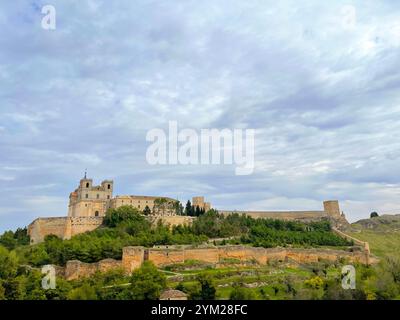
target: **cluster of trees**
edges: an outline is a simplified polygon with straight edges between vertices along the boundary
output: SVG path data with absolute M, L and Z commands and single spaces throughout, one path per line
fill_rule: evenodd
M 140 300 L 149 299 L 153 300 L 158 299 L 161 293 L 166 287 L 166 280 L 165 275 L 161 272 L 150 262 L 145 262 L 142 267 L 134 271 L 130 276 L 126 276 L 123 271 L 118 269 L 103 273 L 98 273 L 91 277 L 81 280 L 71 281 L 67 281 L 58 276 L 56 279 L 56 285 L 55 289 L 43 289 L 42 284 L 43 275 L 40 269 L 21 267 L 21 262 L 15 252 L 8 250 L 0 245 L 0 300 Z
M 187 202 L 184 210 L 183 215 L 189 216 L 193 216 L 197 217 L 202 215 L 205 213 L 205 209 L 198 206 L 193 206 L 190 201 L 189 199 Z
M 3 233 L 0 237 L 0 245 L 1 245 L 10 250 L 11 250 L 19 246 L 25 245 L 29 244 L 30 239 L 27 233 L 27 228 L 18 228 L 15 232 L 11 231 L 7 231 Z
M 62 294 L 65 283 L 69 284 L 65 280 L 59 279 L 59 286 L 54 290 L 44 290 L 41 285 L 41 283 L 43 276 L 39 270 L 22 265 L 20 260 L 15 251 L 10 251 L 6 248 L 0 245 L 0 300 L 34 300 L 57 299 L 64 299 L 65 295 Z
M 219 214 L 216 210 L 211 210 L 206 213 L 198 217 L 192 226 L 181 227 L 177 228 L 183 233 L 190 233 L 198 235 L 205 235 L 209 238 L 241 237 L 239 240 L 230 240 L 230 242 L 239 243 L 250 244 L 254 246 L 269 247 L 290 245 L 307 246 L 345 246 L 352 245 L 352 243 L 334 234 L 331 230 L 331 226 L 329 221 L 325 221 L 306 223 L 273 219 L 255 219 L 245 215 L 240 215 L 236 213 L 226 216 Z

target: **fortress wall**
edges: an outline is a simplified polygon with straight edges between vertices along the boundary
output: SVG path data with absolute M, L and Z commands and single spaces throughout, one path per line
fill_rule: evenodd
M 190 260 L 197 260 L 206 262 L 211 263 L 218 263 L 220 259 L 219 254 L 219 249 L 217 248 L 209 248 L 205 249 L 199 248 L 193 248 L 189 249 L 184 249 L 184 257 L 185 261 Z
M 286 260 L 287 254 L 287 250 L 283 248 L 266 248 L 265 251 L 266 263 L 274 261 L 278 261 L 282 262 Z
M 266 218 L 288 220 L 295 220 L 312 221 L 317 220 L 328 217 L 327 213 L 324 211 L 230 211 L 224 210 L 222 211 L 218 211 L 222 214 L 226 215 L 234 213 L 245 214 L 253 218 Z
M 103 219 L 102 217 L 70 217 L 71 230 L 71 234 L 70 235 L 66 234 L 66 239 L 70 239 L 72 236 L 97 229 L 98 227 L 102 225 Z
M 51 218 L 39 218 L 33 221 L 28 227 L 28 233 L 31 239 L 31 244 L 42 242 L 46 236 L 52 234 L 57 236 L 62 239 L 64 238 L 65 231 L 68 219 L 67 217 L 55 217 Z
M 140 267 L 145 260 L 149 260 L 159 267 L 177 263 L 183 263 L 188 260 L 196 260 L 211 263 L 218 267 L 219 264 L 223 264 L 228 259 L 237 259 L 239 263 L 248 262 L 254 260 L 263 265 L 271 261 L 293 261 L 304 264 L 320 262 L 321 260 L 335 262 L 345 258 L 349 263 L 357 263 L 368 264 L 371 262 L 377 262 L 375 259 L 371 260 L 368 253 L 364 251 L 350 251 L 326 249 L 276 248 L 259 248 L 258 247 L 234 246 L 226 246 L 199 248 L 146 249 L 143 247 L 124 247 L 122 261 L 107 259 L 94 263 L 84 263 L 77 260 L 68 261 L 65 270 L 65 279 L 72 280 L 90 276 L 97 272 L 102 272 L 121 267 L 129 274 L 134 270 Z
M 122 267 L 122 261 L 118 261 L 113 259 L 105 259 L 95 263 L 86 263 L 76 260 L 68 261 L 66 265 L 64 273 L 66 280 L 74 280 L 91 276 L 97 272 L 104 272 Z
M 31 239 L 31 244 L 39 243 L 44 241 L 44 238 L 48 235 L 55 235 L 62 239 L 70 239 L 72 236 L 89 231 L 91 231 L 99 227 L 102 223 L 103 218 L 99 217 L 55 217 L 53 218 L 39 218 L 33 221 L 28 227 L 28 233 Z
M 183 263 L 185 260 L 185 251 L 182 249 L 149 249 L 148 252 L 148 260 L 153 262 L 156 266 L 160 266 L 179 263 Z
M 261 264 L 265 264 L 270 261 L 285 261 L 289 259 L 301 263 L 312 263 L 324 260 L 335 262 L 342 258 L 348 259 L 351 262 L 358 262 L 368 264 L 368 254 L 363 251 L 356 251 L 352 252 L 342 250 L 322 249 L 271 248 L 262 248 L 232 245 L 234 246 L 224 246 L 201 248 L 148 249 L 148 260 L 153 262 L 157 266 L 163 266 L 178 263 L 183 263 L 188 260 L 196 260 L 215 264 L 224 262 L 224 260 L 232 259 L 236 259 L 241 262 L 246 262 L 254 260 Z M 124 254 L 123 259 L 128 258 L 128 255 Z
M 260 248 L 244 246 L 220 246 L 218 248 L 219 254 L 219 258 L 220 262 L 231 259 L 236 259 L 243 262 L 254 260 L 261 264 L 265 264 L 267 260 L 267 256 L 266 253 L 265 248 Z
M 140 246 L 128 246 L 130 247 L 125 247 L 123 248 L 122 261 L 122 266 L 124 270 L 128 273 L 130 273 L 135 269 L 139 268 L 142 264 L 144 260 L 145 248 Z
M 171 215 L 173 216 L 159 216 L 154 218 L 151 216 L 150 215 L 150 219 L 154 219 L 152 221 L 153 223 L 157 223 L 160 219 L 163 223 L 163 224 L 170 225 L 172 228 L 172 226 L 181 225 L 191 225 L 196 218 L 195 217 L 187 216 Z

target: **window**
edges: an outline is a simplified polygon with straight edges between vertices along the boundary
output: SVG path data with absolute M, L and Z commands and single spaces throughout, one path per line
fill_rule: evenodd
M 89 188 L 89 183 L 86 183 L 86 188 Z
M 99 211 L 95 211 L 95 216 L 98 217 L 99 215 Z
M 110 197 L 111 196 L 107 195 L 107 199 L 110 199 Z
M 85 197 L 88 198 L 88 194 L 86 194 Z
M 138 205 L 138 208 L 140 208 L 140 205 Z
M 100 194 L 97 194 L 97 198 L 98 200 L 100 196 L 98 195 Z
M 109 190 L 111 187 L 111 185 L 109 183 L 107 187 L 108 187 Z

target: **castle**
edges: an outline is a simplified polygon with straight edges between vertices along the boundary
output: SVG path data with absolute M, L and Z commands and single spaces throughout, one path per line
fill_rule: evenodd
M 178 200 L 166 197 L 143 196 L 131 195 L 125 195 L 113 197 L 113 180 L 103 180 L 100 185 L 96 186 L 93 185 L 93 180 L 87 178 L 85 173 L 85 177 L 81 179 L 78 188 L 71 192 L 69 197 L 68 216 L 71 217 L 104 217 L 107 210 L 111 208 L 117 208 L 126 205 L 132 206 L 142 212 L 146 207 L 153 213 L 170 216 L 175 214 L 174 205 Z
M 68 215 L 64 217 L 36 218 L 28 227 L 28 233 L 31 240 L 31 244 L 42 242 L 47 235 L 55 235 L 62 239 L 69 239 L 75 235 L 96 229 L 102 225 L 103 219 L 108 209 L 117 208 L 123 206 L 131 206 L 139 210 L 148 214 L 147 217 L 153 222 L 160 220 L 165 224 L 174 225 L 190 225 L 195 217 L 177 215 L 177 208 L 178 200 L 166 197 L 143 196 L 131 195 L 113 196 L 113 180 L 103 180 L 100 185 L 93 185 L 93 180 L 87 178 L 85 173 L 84 178 L 80 180 L 79 185 L 69 196 Z M 331 221 L 333 226 L 339 229 L 349 223 L 341 213 L 337 199 L 323 202 L 324 210 L 318 211 L 240 211 L 218 210 L 222 214 L 226 215 L 235 212 L 248 215 L 255 218 L 269 218 L 289 220 L 295 220 L 307 222 L 327 219 Z M 204 197 L 192 197 L 192 205 L 206 211 L 211 209 L 211 204 L 204 201 Z

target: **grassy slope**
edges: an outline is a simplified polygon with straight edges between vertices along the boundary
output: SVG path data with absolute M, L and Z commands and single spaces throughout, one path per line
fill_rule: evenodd
M 216 294 L 218 299 L 229 299 L 230 294 L 233 289 L 233 283 L 238 283 L 257 284 L 257 286 L 249 289 L 253 292 L 255 299 L 263 299 L 280 300 L 288 298 L 283 280 L 288 276 L 290 276 L 296 290 L 300 290 L 303 286 L 303 281 L 316 276 L 312 271 L 312 267 L 307 268 L 299 266 L 298 267 L 281 265 L 276 267 L 270 266 L 236 267 L 233 266 L 220 269 L 205 269 L 191 270 L 191 275 L 183 273 L 184 279 L 182 282 L 186 287 L 196 286 L 197 283 L 192 276 L 200 273 L 206 273 L 214 276 L 214 283 L 217 290 Z M 340 276 L 340 269 L 336 267 L 332 266 L 327 269 L 326 279 L 332 278 Z M 180 282 L 168 280 L 168 287 L 175 287 Z M 278 288 L 276 295 L 274 288 Z
M 371 252 L 379 257 L 390 255 L 400 255 L 400 215 L 386 215 L 371 219 L 364 219 L 352 224 L 352 231 L 347 233 L 361 240 L 369 242 L 370 246 Z

